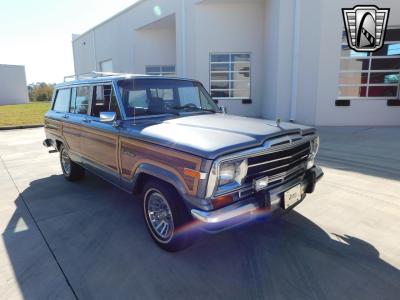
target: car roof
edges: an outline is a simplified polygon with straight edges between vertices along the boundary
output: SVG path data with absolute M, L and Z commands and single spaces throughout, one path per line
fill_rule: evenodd
M 91 77 L 90 78 L 86 77 L 81 79 L 77 79 L 68 81 L 67 80 L 62 83 L 56 85 L 56 89 L 57 88 L 67 87 L 77 85 L 84 85 L 100 83 L 115 81 L 121 80 L 134 79 L 148 79 L 152 80 L 154 79 L 177 80 L 181 80 L 198 82 L 198 80 L 191 79 L 187 78 L 175 77 L 169 77 L 149 75 L 139 74 L 124 74 L 122 75 L 101 76 Z

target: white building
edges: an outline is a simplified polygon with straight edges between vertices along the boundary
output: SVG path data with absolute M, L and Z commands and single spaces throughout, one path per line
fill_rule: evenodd
M 0 105 L 16 104 L 27 103 L 29 100 L 28 95 L 28 91 L 25 72 L 25 67 L 16 65 L 8 65 L 0 64 Z
M 106 71 L 173 75 L 197 79 L 201 81 L 220 105 L 226 106 L 229 113 L 273 119 L 279 118 L 313 125 L 400 125 L 399 86 L 400 74 L 400 0 L 365 1 L 361 2 L 350 0 L 148 0 L 142 0 L 79 36 L 74 35 L 73 42 L 75 69 L 77 74 L 93 71 Z M 391 9 L 385 46 L 378 52 L 370 56 L 361 55 L 348 49 L 343 33 L 344 26 L 341 9 L 352 7 L 359 4 L 372 4 Z

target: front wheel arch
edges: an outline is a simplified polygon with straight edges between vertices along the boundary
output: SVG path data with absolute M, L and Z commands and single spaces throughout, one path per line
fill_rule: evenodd
M 177 191 L 180 196 L 184 196 L 187 192 L 180 178 L 173 173 L 161 167 L 146 163 L 140 165 L 137 169 L 132 181 L 132 190 L 134 194 L 140 194 L 142 191 L 146 181 L 151 179 L 160 180 L 170 185 Z

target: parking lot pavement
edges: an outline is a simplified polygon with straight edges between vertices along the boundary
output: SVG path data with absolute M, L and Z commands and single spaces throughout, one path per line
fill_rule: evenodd
M 145 229 L 138 200 L 92 175 L 88 175 L 81 183 L 69 183 L 62 178 L 58 163 L 58 154 L 49 154 L 41 145 L 44 129 L 31 129 L 0 132 L 0 228 L 3 236 L 0 242 L 0 299 L 188 299 L 397 299 L 400 292 L 400 159 L 398 155 L 400 147 L 400 128 L 321 128 L 321 147 L 319 161 L 326 173 L 314 194 L 310 195 L 293 211 L 276 220 L 259 222 L 220 234 L 203 237 L 192 247 L 182 252 L 173 254 L 164 252 L 155 246 Z

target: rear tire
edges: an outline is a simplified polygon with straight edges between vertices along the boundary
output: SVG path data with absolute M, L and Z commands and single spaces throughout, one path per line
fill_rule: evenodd
M 69 181 L 76 181 L 80 180 L 84 177 L 85 173 L 85 169 L 76 163 L 71 160 L 68 151 L 63 144 L 61 144 L 60 149 L 60 162 L 62 171 L 65 178 Z
M 142 196 L 142 200 L 145 223 L 152 238 L 158 246 L 167 251 L 174 252 L 182 250 L 190 246 L 195 240 L 195 232 L 183 232 L 181 228 L 192 220 L 186 208 L 183 204 L 182 199 L 175 189 L 168 184 L 158 180 L 152 179 L 147 182 L 144 187 Z

